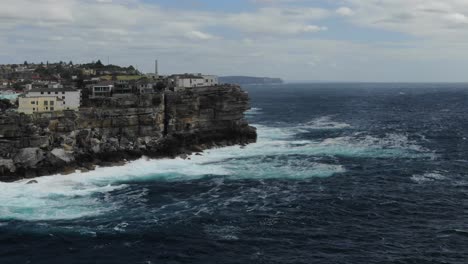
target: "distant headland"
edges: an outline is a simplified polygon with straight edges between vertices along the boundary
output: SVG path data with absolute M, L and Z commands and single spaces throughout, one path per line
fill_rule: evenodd
M 280 78 L 260 77 L 240 76 L 222 76 L 224 77 L 219 77 L 219 80 L 224 83 L 236 84 L 241 85 L 256 85 L 275 84 L 282 84 L 285 82 Z

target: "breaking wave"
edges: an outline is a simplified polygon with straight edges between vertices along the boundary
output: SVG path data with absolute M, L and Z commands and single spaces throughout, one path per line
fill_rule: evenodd
M 135 182 L 156 181 L 187 181 L 200 179 L 206 177 L 219 177 L 231 180 L 254 179 L 284 179 L 297 180 L 318 177 L 327 177 L 346 172 L 346 168 L 338 162 L 340 157 L 368 158 L 407 157 L 425 154 L 425 150 L 404 136 L 391 133 L 383 138 L 355 134 L 348 136 L 316 140 L 297 139 L 298 134 L 308 130 L 321 129 L 337 129 L 350 128 L 349 124 L 334 122 L 328 117 L 323 117 L 304 124 L 288 128 L 257 125 L 259 135 L 258 142 L 244 147 L 237 146 L 207 150 L 201 155 L 193 155 L 185 160 L 180 158 L 155 160 L 144 158 L 129 163 L 124 166 L 100 168 L 86 173 L 76 172 L 67 176 L 57 175 L 37 178 L 38 184 L 26 184 L 26 180 L 13 183 L 0 183 L 0 220 L 16 219 L 29 221 L 73 219 L 101 215 L 119 210 L 122 206 L 118 200 L 113 200 L 108 194 L 125 190 Z
M 346 123 L 332 121 L 331 118 L 333 117 L 329 116 L 323 116 L 325 117 L 320 117 L 313 120 L 305 124 L 304 128 L 315 129 L 340 129 L 351 128 L 351 125 Z
M 427 173 L 414 175 L 410 178 L 416 183 L 421 184 L 431 182 L 439 181 L 447 179 L 448 178 L 439 172 L 430 172 L 432 173 Z

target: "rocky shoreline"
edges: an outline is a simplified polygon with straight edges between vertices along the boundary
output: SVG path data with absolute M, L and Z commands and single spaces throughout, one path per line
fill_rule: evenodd
M 171 158 L 203 151 L 208 148 L 248 144 L 256 141 L 256 129 L 248 125 L 243 113 L 250 108 L 248 95 L 239 86 L 227 86 L 206 87 L 181 91 L 141 96 L 129 96 L 91 100 L 78 112 L 67 111 L 60 113 L 47 113 L 28 116 L 15 113 L 0 113 L 0 181 L 13 181 L 47 175 L 73 172 L 77 170 L 85 171 L 92 170 L 97 166 L 111 166 L 143 157 L 156 158 Z

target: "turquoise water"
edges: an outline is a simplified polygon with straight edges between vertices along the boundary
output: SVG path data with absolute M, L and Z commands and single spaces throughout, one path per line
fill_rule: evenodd
M 20 94 L 10 94 L 4 95 L 0 94 L 0 99 L 7 99 L 12 101 L 16 100 L 19 95 Z

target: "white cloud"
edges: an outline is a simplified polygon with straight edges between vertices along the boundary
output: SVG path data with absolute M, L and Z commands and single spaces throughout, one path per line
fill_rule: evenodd
M 188 38 L 198 40 L 210 40 L 215 38 L 215 36 L 200 31 L 195 30 L 188 32 L 186 35 Z
M 446 38 L 468 39 L 468 27 L 462 25 L 468 24 L 468 1 L 462 0 L 447 0 L 443 1 L 435 0 L 347 0 L 348 4 L 351 5 L 355 14 L 352 19 L 358 25 L 383 29 L 400 32 L 420 37 L 427 37 L 443 39 Z
M 325 26 L 310 25 L 308 22 L 312 20 L 319 20 L 329 16 L 330 12 L 324 9 L 316 8 L 276 8 L 271 7 L 267 8 L 261 8 L 256 12 L 233 14 L 227 17 L 225 24 L 236 29 L 243 32 L 257 34 L 279 35 L 290 34 L 297 34 L 307 32 L 316 32 L 326 30 Z
M 463 14 L 457 13 L 450 13 L 452 14 L 448 14 L 444 17 L 448 20 L 446 21 L 456 24 L 464 24 L 468 23 L 468 17 Z
M 348 7 L 341 7 L 337 9 L 336 8 L 336 13 L 342 16 L 352 16 L 354 15 L 354 11 Z
M 329 29 L 326 27 L 322 27 L 314 25 L 307 25 L 303 27 L 301 31 L 306 32 L 314 32 L 325 31 Z

